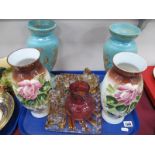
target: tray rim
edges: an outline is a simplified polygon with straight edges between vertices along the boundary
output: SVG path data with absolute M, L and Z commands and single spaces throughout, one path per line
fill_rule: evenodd
M 23 108 L 18 120 L 18 126 L 19 130 L 22 135 L 34 135 L 34 134 L 30 134 L 26 132 L 24 128 L 22 123 L 21 122 L 23 121 L 25 114 L 26 116 L 27 109 L 25 108 Z M 53 131 L 49 131 L 52 133 L 49 135 L 118 135 L 116 134 L 104 134 L 103 132 L 100 134 L 90 134 L 74 133 L 59 132 Z M 135 118 L 134 121 L 136 125 L 136 126 L 130 134 L 127 135 L 136 135 L 136 134 L 139 130 L 140 125 L 139 124 L 138 116 L 136 110 L 134 110 L 130 113 L 135 116 L 133 117 Z M 102 122 L 104 121 L 102 117 Z M 37 135 L 41 135 L 41 134 L 35 134 Z M 42 136 L 43 135 L 45 134 L 42 134 Z M 124 134 L 119 134 L 122 135 Z

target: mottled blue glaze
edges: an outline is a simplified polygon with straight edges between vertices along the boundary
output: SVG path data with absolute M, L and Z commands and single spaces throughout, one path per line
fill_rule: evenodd
M 104 66 L 106 70 L 110 69 L 112 67 L 113 61 L 112 63 L 113 57 L 114 55 L 120 52 L 132 52 L 137 53 L 137 46 L 135 41 L 133 40 L 140 34 L 141 30 L 136 26 L 128 23 L 116 23 L 111 25 L 110 24 L 109 30 L 111 34 L 111 36 L 105 43 L 103 47 L 103 54 L 104 62 Z
M 27 42 L 27 46 L 30 47 L 36 48 L 40 50 L 41 54 L 40 59 L 41 63 L 49 70 L 47 71 L 51 71 L 54 66 L 56 62 L 58 50 L 59 41 L 57 37 L 54 35 L 53 31 L 56 27 L 56 23 L 52 20 L 30 20 L 28 23 L 28 27 L 31 32 L 31 36 L 28 38 Z

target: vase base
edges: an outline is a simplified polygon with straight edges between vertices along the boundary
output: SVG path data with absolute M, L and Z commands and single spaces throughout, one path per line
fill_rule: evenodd
M 121 118 L 115 117 L 109 114 L 103 110 L 102 111 L 102 116 L 104 120 L 108 123 L 113 124 L 117 124 L 121 123 L 124 119 L 124 117 L 119 117 Z
M 50 111 L 46 110 L 45 111 L 38 113 L 40 112 L 37 112 L 31 111 L 32 116 L 36 118 L 42 118 L 47 116 L 49 112 Z

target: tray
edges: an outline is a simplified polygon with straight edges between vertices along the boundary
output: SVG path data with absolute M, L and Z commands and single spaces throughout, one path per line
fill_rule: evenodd
M 48 131 L 44 129 L 44 126 L 47 118 L 45 117 L 46 118 L 37 119 L 32 116 L 29 110 L 27 110 L 24 108 L 22 108 L 18 123 L 20 133 L 22 134 L 37 135 L 55 135 L 68 134 L 68 133 L 61 132 Z M 128 120 L 133 122 L 133 127 L 128 129 L 130 130 L 127 132 L 120 131 L 123 126 L 123 123 L 122 123 L 115 125 L 110 124 L 102 120 L 102 134 L 105 135 L 121 135 L 136 134 L 139 128 L 139 121 L 135 110 L 133 112 L 126 116 L 124 120 Z M 57 74 L 64 73 L 81 74 L 84 72 L 82 71 L 54 71 L 51 73 L 55 75 Z M 98 75 L 99 75 L 100 81 L 100 82 L 102 81 L 104 77 L 106 72 L 104 71 L 94 71 L 92 72 Z M 73 133 L 69 133 L 70 134 L 72 134 Z
M 9 135 L 13 134 L 13 133 L 15 130 L 17 126 L 19 117 L 20 116 L 21 108 L 20 104 L 17 99 L 18 98 L 14 97 L 15 104 L 15 108 L 13 114 L 11 118 L 5 127 L 0 131 L 0 135 Z

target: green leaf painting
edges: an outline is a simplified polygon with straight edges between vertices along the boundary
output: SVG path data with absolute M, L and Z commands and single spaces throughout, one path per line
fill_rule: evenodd
M 112 94 L 116 91 L 115 90 L 111 84 L 108 84 L 107 91 L 111 94 Z
M 114 105 L 118 104 L 118 101 L 112 96 L 106 96 L 106 103 L 109 105 Z
M 116 109 L 119 111 L 124 111 L 127 107 L 124 105 L 118 105 L 120 106 L 116 106 Z
M 136 106 L 137 102 L 132 102 L 131 106 L 130 104 L 130 109 L 132 109 Z
M 109 105 L 111 104 L 107 104 L 108 108 L 110 108 L 110 109 L 114 107 L 115 106 Z
M 137 100 L 139 101 L 140 97 L 141 96 L 137 96 L 136 99 Z

